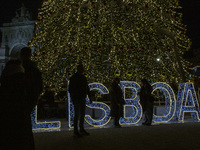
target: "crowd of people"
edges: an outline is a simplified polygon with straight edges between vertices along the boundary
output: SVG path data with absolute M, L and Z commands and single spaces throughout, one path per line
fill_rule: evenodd
M 31 57 L 32 53 L 30 48 L 26 47 L 21 50 L 20 60 L 9 60 L 6 65 L 2 73 L 0 80 L 1 85 L 0 88 L 0 109 L 1 129 L 0 134 L 1 132 L 1 140 L 0 149 L 11 150 L 19 149 L 22 150 L 34 150 L 35 148 L 34 140 L 32 130 L 32 124 L 30 115 L 33 109 L 38 103 L 38 99 L 42 91 L 42 79 L 41 74 L 36 65 L 32 60 L 31 62 Z
M 83 74 L 84 70 L 84 66 L 80 63 L 77 68 L 77 72 L 70 78 L 69 88 L 69 92 L 73 103 L 75 112 L 74 123 L 74 135 L 78 137 L 80 137 L 84 135 L 89 135 L 89 133 L 85 131 L 84 126 L 84 120 L 86 104 L 86 96 L 88 95 L 89 99 L 92 104 L 92 96 L 88 86 L 87 79 Z M 120 117 L 123 117 L 123 105 L 125 105 L 125 101 L 123 98 L 123 94 L 119 84 L 120 84 L 120 78 L 115 78 L 111 86 L 110 96 L 111 106 L 111 112 L 110 116 L 114 119 L 114 126 L 117 127 L 121 127 L 120 122 Z M 140 98 L 141 103 L 144 115 L 144 121 L 143 125 L 151 125 L 152 121 L 153 113 L 153 106 L 154 98 L 151 93 L 152 93 L 152 88 L 151 86 L 146 79 L 142 79 L 141 82 L 141 89 L 139 93 L 138 94 Z M 80 129 L 78 131 L 78 121 L 79 123 L 79 127 Z
M 33 136 L 32 129 L 31 119 L 30 115 L 35 106 L 38 104 L 38 100 L 43 90 L 42 75 L 37 66 L 31 59 L 31 48 L 26 47 L 21 50 L 20 59 L 18 60 L 9 60 L 6 65 L 2 73 L 0 80 L 0 112 L 0 118 L 2 122 L 1 130 L 2 136 L 1 145 L 0 149 L 10 149 L 31 150 L 35 149 Z M 86 135 L 90 135 L 84 128 L 84 121 L 86 106 L 86 96 L 88 95 L 90 101 L 92 104 L 92 95 L 94 96 L 89 89 L 87 78 L 83 75 L 84 71 L 84 67 L 81 63 L 77 67 L 77 72 L 70 78 L 69 87 L 69 91 L 74 107 L 75 112 L 74 121 L 74 136 L 80 137 Z M 119 85 L 120 81 L 120 78 L 115 78 L 111 86 L 110 98 L 111 104 L 111 115 L 114 119 L 114 127 L 121 127 L 120 123 L 120 119 L 123 115 L 123 106 L 125 103 L 122 91 Z M 141 84 L 141 90 L 138 94 L 140 97 L 141 104 L 145 115 L 145 120 L 144 125 L 151 125 L 153 112 L 153 98 L 151 94 L 152 90 L 151 86 L 146 79 L 142 79 Z M 43 98 L 48 99 L 50 105 L 55 107 L 54 94 L 48 87 L 43 97 Z

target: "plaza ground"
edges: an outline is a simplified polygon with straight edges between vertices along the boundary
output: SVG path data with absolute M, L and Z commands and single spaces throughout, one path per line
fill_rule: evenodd
M 193 122 L 192 120 L 188 120 L 183 123 L 173 122 L 166 124 L 154 124 L 151 126 L 145 126 L 141 125 L 141 122 L 136 125 L 128 126 L 122 126 L 122 128 L 114 128 L 111 124 L 106 126 L 102 128 L 97 128 L 86 126 L 86 130 L 90 133 L 90 136 L 86 136 L 78 138 L 73 136 L 73 130 L 69 129 L 66 124 L 62 122 L 62 128 L 58 131 L 34 131 L 34 136 L 35 140 L 36 150 L 200 150 L 200 122 Z

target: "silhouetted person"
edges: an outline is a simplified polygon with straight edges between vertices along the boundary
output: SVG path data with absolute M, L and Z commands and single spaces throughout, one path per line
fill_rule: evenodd
M 111 116 L 114 117 L 114 126 L 117 127 L 121 127 L 119 123 L 120 116 L 121 117 L 123 117 L 123 106 L 125 103 L 124 99 L 123 98 L 123 94 L 121 89 L 119 85 L 120 81 L 120 79 L 119 78 L 115 78 L 112 84 L 111 89 Z
M 27 83 L 23 67 L 20 60 L 10 60 L 6 65 L 2 73 L 1 80 L 0 79 L 1 84 L 0 93 L 0 111 L 1 129 L 0 134 L 1 132 L 1 140 L 0 149 L 5 150 L 17 150 L 15 149 L 24 150 L 33 150 L 35 149 L 33 136 L 32 132 L 32 128 L 30 122 L 30 113 L 32 109 L 32 107 L 30 107 L 30 97 L 28 96 L 27 87 Z
M 138 93 L 140 97 L 140 102 L 142 106 L 143 112 L 145 116 L 144 117 L 145 122 L 141 124 L 146 125 L 151 125 L 153 116 L 153 103 L 154 99 L 152 95 L 151 96 L 152 88 L 151 86 L 146 79 L 142 79 L 141 82 L 141 89 L 140 93 Z
M 86 96 L 89 95 L 89 89 L 86 77 L 83 75 L 84 69 L 83 65 L 81 64 L 77 66 L 77 71 L 70 79 L 69 87 L 69 91 L 74 107 L 75 112 L 74 121 L 74 135 L 79 137 L 83 135 L 89 135 L 89 133 L 85 131 L 84 126 L 85 109 L 86 107 Z M 79 121 L 80 132 L 78 132 L 78 119 Z
M 30 115 L 33 110 L 33 108 L 37 105 L 39 97 L 42 91 L 42 78 L 41 73 L 34 62 L 32 61 L 31 60 L 31 54 L 32 56 L 31 49 L 29 47 L 25 47 L 21 49 L 20 57 L 22 61 L 23 66 L 25 70 L 25 76 L 27 83 L 27 94 L 29 98 L 29 105 L 28 103 L 29 109 L 29 113 Z M 27 125 L 30 130 L 32 131 L 32 124 L 31 117 L 29 114 L 28 119 L 29 121 Z M 34 136 L 30 135 L 31 136 L 33 137 Z M 34 146 L 34 143 L 33 144 Z
M 28 82 L 29 87 L 28 89 L 29 95 L 31 98 L 31 104 L 33 109 L 36 105 L 37 105 L 39 96 L 42 92 L 43 85 L 42 82 L 42 78 L 41 73 L 37 67 L 36 62 L 35 64 L 32 60 L 31 62 L 31 54 L 32 56 L 31 49 L 29 47 L 25 47 L 21 49 L 21 51 L 20 55 L 23 65 L 23 66 L 25 70 L 25 75 Z

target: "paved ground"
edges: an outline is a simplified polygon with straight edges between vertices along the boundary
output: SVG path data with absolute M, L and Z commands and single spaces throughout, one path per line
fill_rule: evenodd
M 68 130 L 67 128 L 60 131 L 44 132 L 40 132 L 34 133 L 35 140 L 36 150 L 134 150 L 194 150 L 200 150 L 200 122 L 189 122 L 185 123 L 161 124 L 160 125 L 144 126 L 140 125 L 136 126 L 128 126 L 120 128 L 107 127 L 105 128 L 87 128 L 86 130 L 92 135 L 79 138 L 75 138 L 73 135 L 73 131 Z

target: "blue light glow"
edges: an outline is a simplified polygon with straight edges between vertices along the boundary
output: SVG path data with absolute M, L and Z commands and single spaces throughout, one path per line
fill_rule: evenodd
M 175 94 L 174 93 L 172 89 L 168 84 L 161 82 L 155 82 L 157 83 L 152 83 L 151 85 L 153 89 L 152 94 L 155 90 L 159 89 L 162 90 L 163 94 L 164 92 L 165 100 L 165 114 L 162 116 L 156 116 L 154 113 L 153 118 L 153 122 L 158 123 L 162 123 L 170 121 L 173 117 L 175 112 L 176 106 Z
M 191 83 L 180 83 L 179 88 L 177 100 L 176 118 L 177 116 L 178 121 L 184 121 L 184 113 L 186 112 L 190 112 L 192 117 L 195 121 L 200 121 L 199 117 L 200 115 L 199 110 L 199 106 L 196 95 L 193 84 Z
M 37 121 L 37 105 L 32 112 L 31 115 L 32 125 L 32 129 L 35 130 L 40 129 L 47 130 L 51 129 L 49 130 L 56 129 L 60 129 L 61 125 L 61 122 L 59 121 Z
M 135 83 L 137 82 L 125 81 L 121 81 L 120 84 L 120 86 L 122 90 L 124 97 L 125 102 L 124 109 L 124 114 L 123 118 L 120 118 L 120 124 L 135 124 L 139 122 L 142 116 L 142 108 L 140 103 L 139 102 L 139 96 L 137 94 L 140 88 L 139 84 Z M 127 98 L 125 97 L 126 89 L 130 89 L 132 92 L 132 96 L 129 98 Z M 128 112 L 129 110 L 129 114 Z
M 102 110 L 102 113 L 100 118 L 94 119 L 88 114 L 85 115 L 85 121 L 92 126 L 96 127 L 100 127 L 105 125 L 109 122 L 111 118 L 109 117 L 110 113 L 110 107 L 104 103 L 100 102 L 92 102 L 91 105 L 87 97 L 86 99 L 86 106 L 89 108 L 93 109 L 97 109 Z M 74 119 L 74 107 L 71 101 L 70 95 L 68 92 L 68 103 L 69 121 L 69 127 L 71 128 L 73 127 Z M 109 92 L 107 88 L 102 84 L 98 83 L 91 83 L 93 84 L 89 84 L 90 91 L 91 90 L 97 90 L 102 94 L 108 94 Z
M 110 108 L 107 104 L 100 102 L 94 102 L 94 101 L 90 104 L 89 100 L 88 99 L 87 97 L 86 102 L 86 106 L 92 109 L 98 109 L 102 110 L 101 117 L 97 118 L 98 119 L 93 119 L 90 115 L 86 114 L 85 117 L 85 121 L 92 126 L 96 127 L 100 127 L 106 125 L 110 120 L 111 119 L 110 114 Z M 108 94 L 109 92 L 107 88 L 102 84 L 98 83 L 91 83 L 93 84 L 89 84 L 90 91 L 91 90 L 97 90 L 102 94 Z
M 199 105 L 197 99 L 193 84 L 191 83 L 181 83 L 179 86 L 178 96 L 176 101 L 174 92 L 171 87 L 167 84 L 162 82 L 151 83 L 153 89 L 152 94 L 158 89 L 162 91 L 165 97 L 165 111 L 161 116 L 153 115 L 153 123 L 164 123 L 168 122 L 175 117 L 179 121 L 184 121 L 184 112 L 190 112 L 192 117 L 195 121 L 200 121 L 199 115 L 200 115 L 199 109 Z M 141 120 L 142 114 L 142 108 L 140 102 L 139 96 L 137 94 L 140 89 L 140 85 L 138 83 L 130 81 L 121 81 L 120 84 L 125 102 L 123 113 L 123 117 L 120 120 L 120 124 L 125 125 L 133 124 L 137 124 Z M 86 98 L 86 105 L 89 109 L 98 110 L 99 114 L 98 118 L 93 118 L 89 113 L 85 115 L 85 121 L 90 125 L 94 127 L 101 127 L 106 125 L 111 119 L 110 114 L 110 107 L 106 104 L 102 102 L 98 102 L 94 101 L 90 104 L 89 100 L 90 99 Z M 32 121 L 33 129 L 58 129 L 62 126 L 60 121 L 37 121 L 37 106 L 32 113 L 31 116 Z M 70 129 L 73 125 L 74 113 L 74 108 L 68 91 L 67 89 L 68 99 L 68 120 Z M 93 83 L 89 85 L 90 90 L 96 90 L 103 94 L 109 94 L 108 90 L 103 84 L 99 83 Z M 129 92 L 129 97 L 126 97 L 126 92 Z M 67 81 L 69 84 L 68 80 Z
M 67 80 L 67 89 L 68 103 L 68 110 L 67 108 L 68 112 L 68 120 L 69 128 L 72 128 L 74 124 L 74 118 L 75 114 L 74 107 L 73 103 L 72 103 L 69 91 L 69 80 Z

